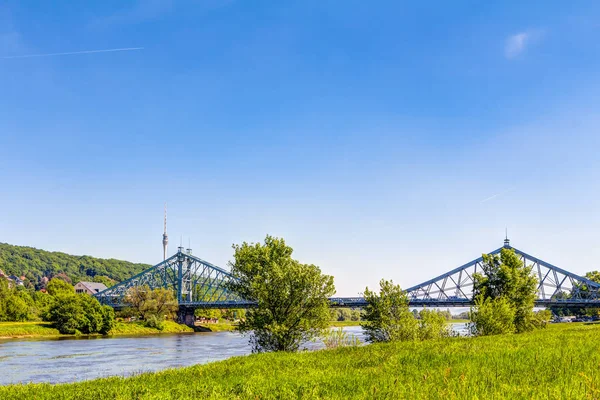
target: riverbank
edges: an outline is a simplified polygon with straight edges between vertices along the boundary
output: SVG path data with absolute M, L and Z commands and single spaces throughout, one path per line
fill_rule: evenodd
M 35 338 L 74 337 L 82 335 L 70 335 L 62 334 L 49 323 L 45 322 L 0 322 L 0 339 Z M 171 321 L 166 321 L 163 331 L 145 326 L 140 322 L 117 322 L 114 328 L 110 331 L 109 336 L 118 335 L 142 335 L 168 333 L 183 333 L 194 332 L 194 329 L 182 324 Z M 197 326 L 196 331 L 214 332 L 229 331 L 235 331 L 236 327 L 235 323 L 225 322 L 204 324 Z M 330 327 L 341 327 L 360 326 L 361 321 L 331 321 Z M 447 323 L 465 323 L 470 322 L 467 320 L 452 320 Z M 100 336 L 98 333 L 90 336 Z
M 123 378 L 116 377 L 63 385 L 35 384 L 0 387 L 0 399 L 36 398 L 41 399 L 177 399 L 200 398 L 222 399 L 237 398 L 330 398 L 339 399 L 354 398 L 469 399 L 473 398 L 550 399 L 575 399 L 596 398 L 600 397 L 600 371 L 597 367 L 600 362 L 600 326 L 580 324 L 557 324 L 533 333 L 473 338 L 452 338 L 423 342 L 382 344 L 293 354 L 275 353 L 236 357 L 220 362 Z
M 43 338 L 66 337 L 74 337 L 82 335 L 70 335 L 62 334 L 49 323 L 45 322 L 0 322 L 0 339 L 25 338 Z M 142 335 L 168 333 L 175 333 L 194 332 L 194 330 L 186 325 L 178 324 L 172 321 L 165 321 L 163 331 L 145 326 L 140 322 L 116 322 L 115 327 L 110 331 L 109 335 Z M 101 336 L 97 334 L 92 336 Z

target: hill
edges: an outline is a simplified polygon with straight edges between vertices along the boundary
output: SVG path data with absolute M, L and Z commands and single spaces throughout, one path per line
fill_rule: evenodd
M 108 285 L 124 280 L 150 267 L 151 265 L 112 259 L 104 259 L 87 256 L 77 256 L 59 252 L 52 252 L 24 246 L 18 246 L 0 243 L 0 268 L 7 275 L 26 276 L 28 283 L 38 288 L 44 285 L 45 277 L 49 279 L 56 276 L 67 277 L 73 284 L 79 281 L 93 281 L 102 282 Z

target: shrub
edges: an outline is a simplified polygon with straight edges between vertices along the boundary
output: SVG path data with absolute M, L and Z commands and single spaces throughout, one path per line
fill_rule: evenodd
M 337 329 L 327 329 L 323 331 L 321 338 L 324 344 L 327 349 L 331 349 L 340 347 L 359 346 L 360 342 L 357 337 L 346 332 L 341 327 Z
M 516 329 L 514 321 L 515 319 L 515 309 L 508 299 L 501 297 L 495 299 L 478 297 L 476 300 L 475 306 L 472 310 L 470 316 L 471 321 L 470 330 L 473 335 L 492 335 L 508 333 L 514 333 Z

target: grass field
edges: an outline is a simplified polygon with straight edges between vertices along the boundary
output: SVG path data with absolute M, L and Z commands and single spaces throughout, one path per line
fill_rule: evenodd
M 0 338 L 13 338 L 36 337 L 55 337 L 60 336 L 67 337 L 75 335 L 62 335 L 56 329 L 52 327 L 50 323 L 42 322 L 0 322 Z M 165 330 L 159 331 L 158 329 L 146 327 L 141 322 L 117 322 L 110 335 L 137 335 L 167 333 L 174 333 L 193 332 L 192 328 L 170 321 L 165 321 Z
M 319 398 L 343 399 L 352 398 L 400 399 L 600 399 L 600 325 L 560 324 L 533 333 L 475 338 L 452 338 L 427 342 L 384 344 L 293 354 L 261 354 L 235 358 L 205 365 L 140 375 L 128 378 L 110 378 L 65 385 L 36 384 L 32 385 L 0 387 L 0 399 L 188 399 L 192 398 L 215 399 L 262 399 Z
M 53 337 L 61 335 L 56 328 L 52 328 L 51 323 L 39 322 L 0 322 L 0 338 L 30 337 Z

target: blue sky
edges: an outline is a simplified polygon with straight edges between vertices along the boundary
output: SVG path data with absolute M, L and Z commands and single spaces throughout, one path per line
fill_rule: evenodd
M 315 263 L 334 276 L 339 295 L 355 295 L 385 276 L 407 288 L 501 246 L 506 226 L 515 247 L 577 273 L 599 268 L 600 194 L 600 3 L 591 0 L 568 4 L 562 1 L 439 2 L 156 0 L 85 2 L 6 1 L 0 4 L 0 242 L 150 263 L 161 261 L 162 203 L 168 201 L 171 250 L 190 237 L 195 254 L 224 267 L 231 258 L 231 243 L 262 240 L 267 233 L 286 238 L 301 261 Z M 50 55 L 128 48 L 136 50 Z

